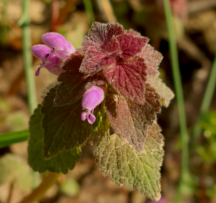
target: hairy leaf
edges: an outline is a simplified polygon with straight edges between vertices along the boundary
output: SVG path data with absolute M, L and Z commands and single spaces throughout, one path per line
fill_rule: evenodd
M 84 52 L 85 50 L 86 52 L 91 45 L 99 50 L 103 49 L 111 39 L 113 36 L 114 35 L 118 35 L 124 33 L 123 28 L 120 24 L 116 23 L 111 23 L 107 24 L 96 22 L 92 25 L 90 32 L 89 30 L 88 36 L 85 39 L 82 44 Z
M 122 94 L 125 97 L 140 104 L 144 104 L 145 100 L 144 96 L 145 92 L 145 88 L 146 74 L 147 76 L 146 70 L 146 66 L 143 59 L 141 58 L 136 57 L 129 60 L 124 61 L 122 60 L 118 61 L 115 65 L 112 65 L 108 67 L 104 70 L 104 74 L 108 81 L 118 93 Z
M 82 111 L 81 100 L 79 100 L 71 105 L 59 106 L 54 106 L 53 103 L 56 93 L 56 88 L 52 88 L 43 101 L 42 112 L 45 115 L 43 119 L 44 137 L 44 156 L 47 158 L 51 158 L 51 157 L 64 149 L 68 150 L 73 149 L 78 146 L 84 144 L 91 134 L 92 126 L 86 121 L 82 122 L 80 116 Z
M 103 66 L 101 66 L 103 59 L 107 56 L 104 53 L 98 50 L 94 47 L 89 47 L 89 48 L 86 53 L 81 67 L 80 68 L 80 72 L 88 74 L 94 73 L 98 72 L 103 69 Z
M 164 152 L 163 149 L 163 137 L 160 133 L 160 127 L 156 124 L 148 127 L 147 134 L 145 139 L 144 148 L 142 152 L 138 153 L 125 139 L 120 136 L 116 134 L 109 137 L 103 137 L 97 148 L 95 152 L 96 158 L 101 170 L 104 175 L 108 175 L 112 181 L 119 185 L 124 184 L 132 189 L 138 188 L 142 193 L 147 195 L 151 199 L 156 201 L 160 199 L 161 196 L 160 191 L 161 190 L 160 183 L 160 168 L 162 164 L 162 160 Z
M 71 150 L 68 150 L 64 149 L 60 152 L 59 152 L 51 158 L 48 160 L 44 158 L 44 131 L 42 127 L 42 120 L 44 116 L 41 112 L 41 106 L 40 104 L 36 110 L 35 109 L 34 115 L 31 116 L 30 123 L 30 135 L 29 139 L 28 156 L 28 160 L 29 164 L 33 169 L 33 170 L 37 171 L 41 173 L 46 171 L 47 170 L 53 172 L 59 173 L 61 172 L 66 174 L 68 171 L 68 169 L 72 170 L 79 159 L 81 154 L 81 152 L 79 148 L 75 148 Z
M 145 131 L 142 127 L 143 125 L 144 124 L 140 123 L 141 126 L 137 125 L 136 127 L 133 121 L 130 110 L 124 97 L 115 95 L 111 95 L 107 97 L 106 102 L 107 111 L 106 112 L 110 123 L 113 128 L 115 133 L 118 134 L 124 138 L 128 140 L 129 144 L 133 146 L 140 153 L 143 149 Z
M 174 98 L 174 93 L 164 84 L 160 78 L 157 78 L 150 75 L 148 75 L 147 79 L 147 83 L 149 83 L 151 87 L 153 87 L 160 96 L 161 99 L 160 100 L 163 106 L 168 107 L 171 100 L 172 99 Z
M 56 96 L 54 100 L 55 105 L 61 105 L 70 104 L 76 101 L 80 98 L 81 98 L 85 91 L 86 80 L 86 76 L 78 71 L 81 63 L 84 56 L 82 52 L 77 51 L 73 54 L 72 54 L 70 59 L 69 59 L 62 68 L 66 71 L 60 75 L 58 78 L 58 81 L 62 83 L 58 86 L 56 93 Z
M 130 100 L 126 101 L 123 96 L 112 95 L 108 96 L 106 100 L 106 104 L 107 110 L 106 112 L 109 120 L 116 134 L 120 134 L 123 138 L 127 139 L 130 145 L 131 145 L 140 153 L 143 149 L 143 145 L 146 133 L 147 125 L 152 125 L 156 117 L 156 113 L 159 113 L 161 109 L 160 96 L 156 93 L 154 89 L 149 86 L 149 84 L 146 84 L 145 102 L 144 105 L 140 105 L 130 101 Z
M 130 58 L 128 57 L 134 56 L 138 53 L 145 47 L 147 42 L 148 42 L 148 38 L 146 38 L 139 36 L 134 36 L 131 34 L 121 34 L 123 35 L 119 35 L 117 38 L 120 44 L 122 52 L 121 57 L 125 59 Z
M 86 91 L 91 87 L 94 85 L 100 85 L 104 84 L 104 80 L 103 79 L 100 75 L 96 75 L 91 77 L 88 77 L 79 71 L 79 69 L 83 59 L 83 52 L 78 51 L 73 54 L 72 54 L 70 59 L 69 59 L 62 68 L 66 71 L 58 77 L 58 79 L 61 83 L 57 88 L 56 95 L 54 100 L 54 104 L 58 106 L 70 104 L 72 104 L 82 97 L 85 92 Z
M 156 92 L 154 88 L 153 88 L 148 84 L 146 84 L 145 101 L 144 105 L 139 105 L 130 101 L 128 101 L 128 103 L 131 113 L 133 119 L 135 124 L 140 130 L 143 129 L 139 126 L 143 126 L 145 130 L 146 126 L 147 125 L 152 125 L 154 121 L 155 119 L 156 121 L 156 113 L 159 113 L 161 110 L 160 96 Z
M 159 72 L 157 70 L 160 63 L 163 57 L 160 52 L 159 52 L 155 50 L 154 49 L 151 45 L 147 44 L 142 51 L 137 55 L 140 56 L 142 58 L 144 58 L 145 63 L 147 67 L 147 71 L 148 75 L 157 76 L 158 76 Z

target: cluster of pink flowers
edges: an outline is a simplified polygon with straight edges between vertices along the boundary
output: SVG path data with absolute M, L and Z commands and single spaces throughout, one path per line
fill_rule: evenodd
M 66 40 L 62 35 L 58 33 L 50 32 L 51 33 L 47 33 L 42 36 L 42 41 L 47 45 L 36 45 L 32 47 L 32 52 L 37 58 L 41 59 L 42 62 L 36 72 L 36 76 L 38 76 L 41 68 L 43 67 L 47 69 L 54 74 L 58 75 L 64 71 L 61 68 L 61 67 L 63 63 L 70 55 L 76 51 L 75 49 L 70 42 L 66 41 Z
M 56 75 L 58 75 L 65 71 L 62 68 L 63 63 L 70 57 L 72 53 L 76 51 L 75 49 L 70 42 L 66 41 L 66 40 L 61 34 L 53 32 L 49 32 L 51 33 L 47 33 L 42 36 L 42 41 L 47 45 L 41 45 L 43 44 L 33 46 L 32 49 L 32 53 L 33 53 L 35 57 L 39 58 L 42 62 L 34 75 L 38 76 L 42 67 L 46 68 L 47 70 Z M 96 120 L 96 118 L 94 114 L 94 109 L 103 101 L 104 97 L 104 92 L 100 87 L 94 86 L 87 90 L 83 96 L 82 105 L 84 111 L 81 114 L 81 120 L 83 121 L 88 120 L 89 124 L 93 124 Z

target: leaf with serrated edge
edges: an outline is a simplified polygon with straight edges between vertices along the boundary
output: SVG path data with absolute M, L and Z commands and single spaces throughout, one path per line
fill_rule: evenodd
M 88 74 L 99 72 L 103 67 L 101 64 L 103 60 L 106 56 L 103 52 L 99 51 L 94 47 L 89 47 L 85 55 L 85 57 L 80 68 L 80 72 Z
M 145 100 L 144 96 L 145 92 L 145 84 L 144 84 L 146 80 L 146 66 L 143 59 L 141 58 L 136 57 L 126 61 L 121 60 L 115 63 L 117 64 L 113 65 L 112 65 L 104 69 L 104 74 L 108 81 L 118 93 L 122 94 L 125 97 L 140 104 L 144 104 Z
M 155 119 L 156 121 L 156 114 L 161 112 L 161 106 L 160 97 L 158 93 L 156 93 L 155 89 L 150 86 L 150 85 L 146 83 L 145 101 L 144 105 L 140 105 L 130 101 L 128 101 L 128 105 L 130 109 L 131 115 L 135 124 L 135 125 L 138 129 L 142 130 L 141 126 L 143 126 L 144 130 L 146 127 L 146 125 L 152 125 L 154 121 Z
M 135 126 L 132 118 L 130 110 L 124 97 L 115 95 L 109 95 L 106 100 L 105 106 L 106 104 L 107 109 L 106 113 L 110 123 L 113 128 L 115 133 L 119 134 L 123 137 L 128 140 L 129 144 L 133 146 L 140 153 L 143 149 L 144 137 L 145 133 L 143 127 L 142 129 L 143 124 Z
M 81 63 L 83 59 L 83 52 L 78 51 L 74 53 L 76 54 L 72 54 L 70 59 L 67 61 L 63 67 L 64 70 L 66 70 L 65 72 L 61 74 L 58 78 L 59 82 L 61 82 L 59 86 L 57 88 L 56 95 L 54 100 L 54 104 L 57 106 L 72 104 L 82 97 L 85 92 L 86 91 L 94 85 L 100 85 L 104 84 L 104 80 L 100 75 L 96 75 L 89 77 L 88 77 L 82 73 L 79 72 L 79 70 Z
M 160 78 L 154 77 L 150 75 L 148 75 L 147 78 L 147 83 L 149 83 L 151 87 L 153 87 L 160 96 L 161 98 L 161 102 L 163 106 L 168 107 L 170 102 L 174 97 L 174 94 L 170 88 L 169 88 L 164 84 Z
M 146 195 L 151 199 L 156 201 L 160 199 L 161 195 L 160 192 L 161 188 L 160 183 L 160 168 L 162 164 L 162 160 L 164 153 L 163 147 L 164 143 L 162 134 L 160 134 L 160 127 L 156 124 L 148 127 L 147 135 L 145 139 L 144 148 L 142 152 L 138 153 L 125 139 L 120 136 L 116 134 L 109 137 L 103 137 L 97 148 L 95 152 L 97 162 L 101 170 L 104 175 L 108 175 L 112 181 L 119 185 L 124 184 L 132 189 L 136 188 Z
M 58 86 L 55 97 L 54 102 L 55 105 L 63 105 L 70 104 L 76 101 L 80 98 L 81 98 L 85 91 L 85 86 L 87 82 L 86 80 L 86 76 L 83 74 L 79 72 L 79 68 L 84 56 L 82 52 L 78 51 L 71 55 L 71 56 L 69 60 L 68 59 L 62 68 L 66 71 L 58 76 L 58 81 L 62 83 Z
M 142 37 L 134 36 L 131 34 L 122 34 L 117 37 L 117 38 L 120 44 L 122 52 L 121 57 L 125 59 L 130 58 L 128 57 L 134 56 L 142 50 L 146 45 L 148 41 L 148 38 Z
M 36 110 L 35 109 L 34 115 L 31 116 L 30 123 L 30 134 L 29 138 L 28 155 L 28 162 L 34 171 L 37 171 L 41 173 L 45 172 L 47 170 L 51 172 L 59 173 L 61 172 L 65 174 L 68 172 L 68 169 L 72 170 L 79 159 L 81 154 L 81 152 L 79 148 L 75 148 L 72 150 L 66 150 L 64 149 L 51 158 L 52 159 L 46 160 L 44 157 L 44 149 L 43 151 L 44 145 L 44 135 L 43 137 L 44 131 L 42 127 L 42 120 L 44 116 L 41 112 L 41 106 L 40 104 Z
M 59 106 L 54 106 L 53 103 L 56 93 L 56 88 L 52 88 L 48 94 L 45 98 L 43 103 L 42 110 L 41 110 L 44 115 L 43 121 L 44 135 L 44 155 L 46 158 L 50 158 L 56 154 L 64 149 L 69 150 L 81 145 L 84 144 L 91 135 L 92 130 L 92 126 L 86 121 L 83 122 L 80 117 L 82 110 L 81 99 L 71 105 Z
M 115 23 L 104 24 L 104 23 L 95 22 L 92 26 L 90 31 L 89 31 L 88 35 L 85 39 L 82 44 L 83 48 L 84 51 L 88 51 L 87 50 L 91 45 L 99 50 L 103 49 L 111 39 L 113 36 L 114 35 L 118 35 L 124 33 L 122 25 Z
M 157 70 L 159 65 L 163 58 L 163 57 L 160 52 L 159 52 L 155 50 L 154 49 L 151 45 L 147 44 L 142 51 L 138 55 L 139 57 L 144 58 L 145 63 L 147 67 L 147 71 L 148 75 L 150 75 L 155 76 L 155 77 L 159 75 L 159 72 Z

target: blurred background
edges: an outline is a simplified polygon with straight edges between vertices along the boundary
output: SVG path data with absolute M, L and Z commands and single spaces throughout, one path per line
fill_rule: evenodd
M 34 0 L 29 0 L 29 7 L 22 6 L 26 0 L 0 0 L 0 133 L 18 131 L 28 128 L 29 112 L 27 97 L 27 87 L 24 66 L 23 48 L 24 40 L 28 40 L 33 45 L 42 43 L 41 36 L 47 32 L 54 31 L 63 34 L 77 49 L 81 48 L 81 44 L 93 21 L 106 22 L 117 22 L 123 25 L 125 29 L 134 29 L 150 39 L 150 44 L 162 53 L 164 58 L 160 66 L 160 76 L 167 85 L 174 91 L 174 84 L 171 70 L 167 30 L 162 0 Z M 185 103 L 188 132 L 191 137 L 200 109 L 216 51 L 216 0 L 170 0 L 173 16 L 173 28 L 176 34 L 181 74 Z M 150 202 L 146 197 L 136 190 L 132 191 L 124 186 L 119 187 L 101 174 L 99 169 L 95 164 L 93 153 L 95 146 L 89 143 L 84 147 L 82 158 L 75 168 L 66 175 L 62 175 L 56 184 L 52 186 L 40 202 L 45 203 L 144 203 Z M 183 189 L 182 203 L 216 203 L 216 94 L 214 93 L 209 110 L 198 124 L 202 129 L 202 133 L 190 142 L 189 161 L 190 175 L 187 175 Z M 34 174 L 27 164 L 27 141 L 0 148 L 0 203 L 17 203 L 34 188 L 38 185 L 44 175 Z M 180 175 L 181 161 L 181 151 L 182 147 L 180 139 L 178 113 L 175 97 L 168 108 L 163 108 L 158 120 L 165 138 L 165 156 L 161 171 L 162 175 L 161 182 L 163 201 L 169 203 L 174 202 L 175 196 Z M 34 76 L 37 95 L 37 102 L 41 103 L 41 91 L 52 82 L 56 80 L 56 76 L 44 69 L 42 69 L 39 77 Z M 30 34 L 23 40 L 23 20 L 26 16 L 26 8 L 30 16 L 29 22 Z M 34 68 L 34 73 L 40 61 L 33 57 L 29 69 Z

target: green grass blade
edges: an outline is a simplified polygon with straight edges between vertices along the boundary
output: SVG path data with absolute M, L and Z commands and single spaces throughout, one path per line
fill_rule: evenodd
M 185 112 L 184 103 L 183 92 L 180 74 L 179 65 L 177 46 L 175 36 L 175 32 L 172 20 L 173 19 L 169 0 L 163 0 L 164 6 L 167 25 L 169 39 L 170 55 L 171 56 L 172 72 L 174 81 L 176 98 L 177 98 L 178 113 L 180 126 L 181 139 L 182 149 L 182 157 L 181 174 L 181 178 L 179 183 L 179 187 L 176 196 L 175 201 L 176 203 L 180 201 L 181 195 L 181 188 L 184 180 L 184 176 L 188 173 L 188 143 L 189 139 L 187 130 L 187 126 Z
M 194 127 L 193 135 L 192 140 L 193 145 L 195 144 L 197 139 L 199 136 L 201 132 L 200 122 L 201 122 L 204 115 L 208 110 L 212 100 L 213 95 L 215 90 L 216 82 L 216 54 L 215 57 L 212 68 L 209 78 L 208 82 L 204 96 L 201 106 L 198 118 Z
M 15 132 L 11 132 L 0 134 L 0 148 L 2 148 L 18 142 L 26 141 L 28 138 L 29 134 L 29 130 L 23 130 L 21 131 Z
M 95 20 L 94 13 L 91 0 L 83 0 L 83 1 L 87 15 L 89 25 L 90 27 Z

